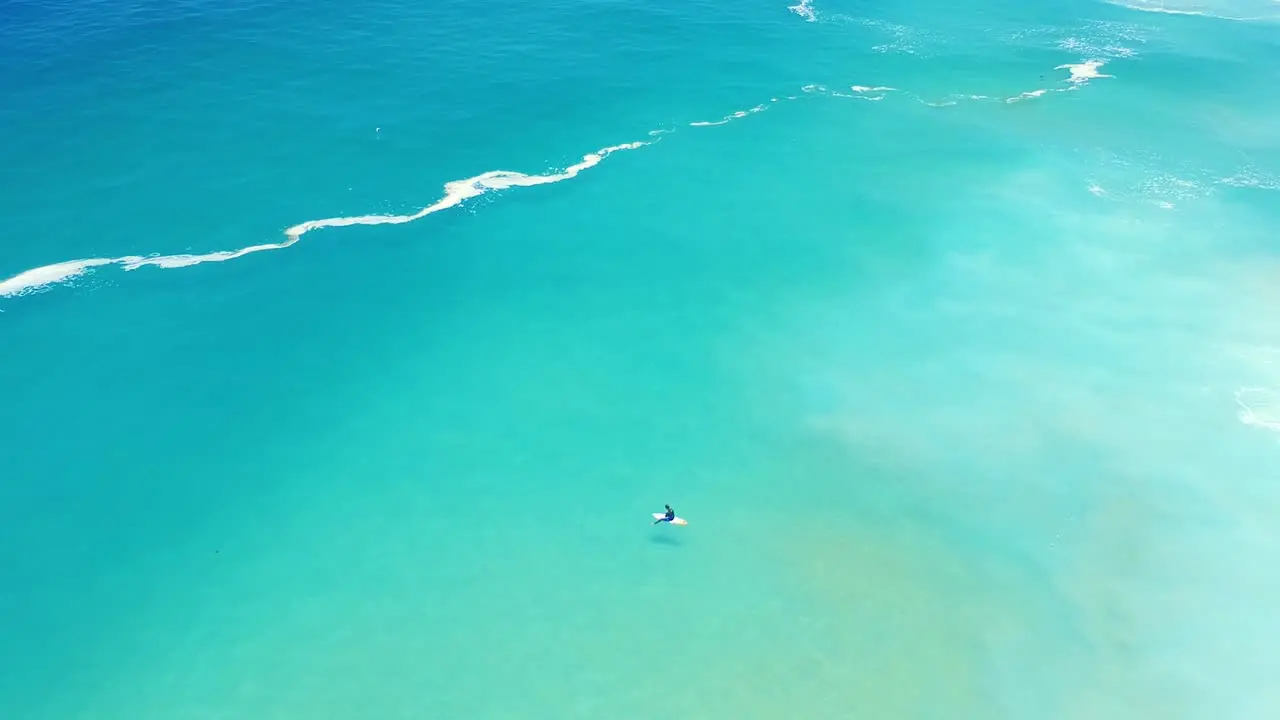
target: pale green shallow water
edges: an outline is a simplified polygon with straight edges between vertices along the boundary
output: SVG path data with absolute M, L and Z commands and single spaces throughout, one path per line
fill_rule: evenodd
M 1277 297 L 1275 26 L 1096 4 L 943 8 L 917 3 L 878 9 L 817 2 L 812 23 L 780 6 L 544 4 L 489 11 L 380 2 L 358 17 L 327 8 L 262 4 L 146 6 L 126 17 L 87 7 L 79 25 L 34 6 L 7 30 L 13 102 L 1 117 L 5 228 L 0 277 L 74 259 L 198 255 L 190 267 L 96 267 L 63 283 L 0 298 L 3 413 L 0 498 L 0 705 L 19 718 L 995 718 L 1267 718 L 1276 712 L 1277 492 Z M 409 224 L 316 229 L 288 248 L 222 261 L 209 253 L 283 241 L 281 230 L 309 219 L 414 212 L 440 198 L 442 184 L 497 169 L 550 175 L 600 147 L 644 140 L 561 182 L 489 194 Z M 691 525 L 651 528 L 646 519 L 668 501 Z M 1071 86 L 1068 67 L 1092 60 L 1100 76 Z M 768 108 L 721 125 L 690 127 L 761 104 Z

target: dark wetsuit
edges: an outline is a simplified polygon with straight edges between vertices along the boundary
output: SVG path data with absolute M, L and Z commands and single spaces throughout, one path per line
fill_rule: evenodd
M 670 505 L 665 505 L 666 511 L 663 518 L 655 520 L 654 524 L 661 522 L 671 522 L 675 517 L 675 512 Z

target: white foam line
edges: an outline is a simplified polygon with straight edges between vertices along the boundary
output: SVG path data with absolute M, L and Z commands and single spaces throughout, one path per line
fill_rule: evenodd
M 1237 22 L 1254 22 L 1272 20 L 1277 19 L 1262 16 L 1240 17 L 1220 15 L 1207 11 L 1179 9 L 1166 7 L 1163 3 L 1159 5 L 1151 5 L 1139 0 L 1139 4 L 1134 4 L 1117 0 L 1104 0 L 1104 2 L 1137 11 L 1182 16 L 1193 16 Z
M 610 146 L 586 155 L 581 161 L 559 172 L 545 175 L 531 175 L 510 171 L 491 171 L 469 178 L 446 183 L 444 196 L 433 204 L 413 214 L 401 215 L 371 215 L 329 218 L 301 223 L 285 230 L 286 239 L 281 242 L 255 245 L 232 251 L 221 251 L 204 254 L 186 254 L 83 259 L 58 263 L 28 270 L 0 282 L 0 297 L 16 297 L 70 281 L 81 276 L 92 268 L 110 265 L 121 265 L 127 272 L 147 266 L 169 269 L 233 260 L 253 253 L 288 248 L 309 232 L 325 228 L 364 225 L 404 224 L 459 205 L 465 201 L 491 191 L 556 183 L 573 178 L 583 171 L 593 167 L 614 152 L 637 149 L 658 140 Z
M 126 272 L 149 266 L 170 269 L 185 267 L 212 262 L 223 262 L 236 259 L 257 252 L 284 249 L 297 242 L 298 236 L 288 236 L 284 242 L 255 245 L 233 251 L 220 251 L 204 254 L 181 254 L 162 256 L 127 256 L 116 258 L 97 258 L 68 261 L 40 267 L 23 272 L 0 283 L 0 297 L 15 297 L 42 290 L 57 284 L 64 284 L 84 274 L 92 268 L 110 265 L 120 265 Z
M 457 207 L 467 200 L 489 192 L 563 182 L 595 166 L 612 153 L 636 149 L 657 142 L 673 129 L 649 130 L 652 140 L 611 146 L 583 156 L 582 160 L 558 172 L 544 175 L 529 175 L 515 171 L 495 170 L 445 184 L 443 197 L 431 205 L 411 214 L 399 215 L 380 214 L 330 218 L 307 221 L 287 228 L 283 242 L 258 244 L 236 250 L 207 253 L 81 259 L 57 263 L 27 270 L 0 282 L 0 297 L 16 297 L 72 281 L 94 268 L 117 264 L 127 271 L 149 266 L 164 269 L 187 267 L 206 263 L 230 261 L 253 253 L 284 249 L 293 245 L 306 233 L 326 228 L 410 223 L 437 212 Z M 830 91 L 823 85 L 806 85 L 800 89 L 806 95 L 828 95 L 878 101 L 891 92 L 906 94 L 918 102 L 937 107 L 957 104 L 953 100 L 941 103 L 929 103 L 911 93 L 885 86 L 850 85 L 853 95 Z M 1104 61 L 1091 60 L 1078 64 L 1059 65 L 1056 69 L 1069 69 L 1071 87 L 1052 90 L 1058 92 L 1074 90 L 1093 79 L 1111 77 L 1098 72 Z M 773 103 L 797 100 L 801 95 L 774 97 L 767 103 L 733 113 L 720 120 L 689 123 L 692 127 L 717 126 L 764 111 Z M 1049 90 L 1035 90 L 1004 100 L 1010 102 L 1041 96 Z M 987 96 L 971 95 L 962 97 L 971 100 L 996 100 Z
M 1102 78 L 1113 78 L 1113 76 L 1101 73 L 1098 71 L 1107 61 L 1094 59 L 1072 64 L 1057 65 L 1054 70 L 1068 70 L 1070 75 L 1065 82 L 1069 83 L 1068 87 L 1062 88 L 1045 88 L 1024 92 L 1006 99 L 1005 103 L 1013 103 L 1038 98 L 1050 92 L 1069 92 L 1077 89 L 1092 80 Z
M 968 95 L 952 95 L 947 99 L 931 102 L 925 101 L 917 97 L 913 96 L 917 101 L 921 102 L 930 107 L 949 107 L 958 105 L 961 100 L 966 101 L 987 101 L 1000 100 L 991 96 L 970 94 Z
M 688 123 L 689 127 L 707 127 L 724 125 L 734 120 L 743 118 L 753 114 L 765 111 L 769 106 L 766 104 L 761 104 L 746 110 L 740 110 L 725 116 L 721 119 L 716 121 L 700 121 Z M 777 98 L 771 98 L 770 103 L 781 101 Z
M 1016 96 L 1006 98 L 1005 102 L 1010 104 L 1041 97 L 1050 92 L 1069 92 L 1075 90 L 1094 79 L 1105 78 L 1113 78 L 1113 76 L 1100 73 L 1099 69 L 1105 64 L 1105 60 L 1088 60 L 1080 63 L 1055 66 L 1055 70 L 1068 70 L 1070 74 L 1066 81 L 1070 86 L 1063 88 L 1045 88 L 1024 92 Z
M 899 93 L 930 107 L 943 108 L 957 105 L 962 101 L 983 101 L 1010 104 L 1041 98 L 1049 93 L 1075 91 L 1093 79 L 1114 77 L 1098 72 L 1106 62 L 1102 60 L 1088 60 L 1080 63 L 1059 65 L 1056 70 L 1068 70 L 1070 75 L 1065 81 L 1068 86 L 1056 88 L 1042 88 L 1023 92 L 1016 95 L 1002 98 L 985 95 L 952 95 L 940 100 L 928 101 L 913 93 L 892 87 L 857 85 L 849 86 L 854 95 L 829 90 L 823 85 L 808 85 L 803 88 L 804 92 L 812 94 L 823 94 L 838 97 L 859 99 L 867 101 L 881 101 L 890 93 Z
M 1014 103 L 1022 101 L 1041 97 L 1049 91 L 1048 89 L 1037 89 L 1037 90 L 1020 93 L 1019 95 L 1005 99 L 1005 103 Z
M 0 283 L 0 297 L 9 297 L 18 296 L 53 284 L 66 282 L 83 274 L 90 268 L 114 263 L 116 260 L 104 259 L 88 259 L 64 262 L 40 267 L 22 272 Z
M 850 88 L 856 95 L 852 97 L 868 101 L 874 102 L 883 100 L 889 92 L 896 92 L 895 88 L 883 86 L 868 86 L 854 85 Z
M 608 147 L 584 156 L 582 161 L 566 168 L 562 172 L 546 175 L 531 175 L 510 171 L 490 171 L 474 177 L 446 183 L 444 196 L 435 203 L 415 213 L 406 215 L 371 215 L 332 218 L 308 221 L 294 226 L 285 231 L 286 236 L 296 239 L 311 231 L 331 227 L 346 227 L 360 225 L 404 224 L 418 220 L 431 214 L 457 206 L 465 201 L 491 191 L 556 183 L 576 177 L 579 173 L 596 165 L 611 153 L 636 149 L 650 143 L 634 142 Z

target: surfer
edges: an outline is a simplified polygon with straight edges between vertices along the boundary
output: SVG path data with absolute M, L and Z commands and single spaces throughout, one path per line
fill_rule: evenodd
M 662 517 L 655 519 L 653 524 L 657 524 L 661 522 L 670 522 L 675 519 L 676 515 L 674 511 L 669 504 L 665 505 L 665 513 Z

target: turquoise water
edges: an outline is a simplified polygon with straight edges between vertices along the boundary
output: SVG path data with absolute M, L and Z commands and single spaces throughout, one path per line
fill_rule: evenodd
M 0 212 L 0 390 L 0 716 L 19 718 L 843 718 L 1259 718 L 1277 713 L 1280 489 L 1271 470 L 1280 452 L 1279 125 L 1277 5 L 1269 0 L 940 4 L 935 2 L 559 3 L 160 3 L 8 4 L 0 22 Z M 649 525 L 667 502 L 691 525 Z

